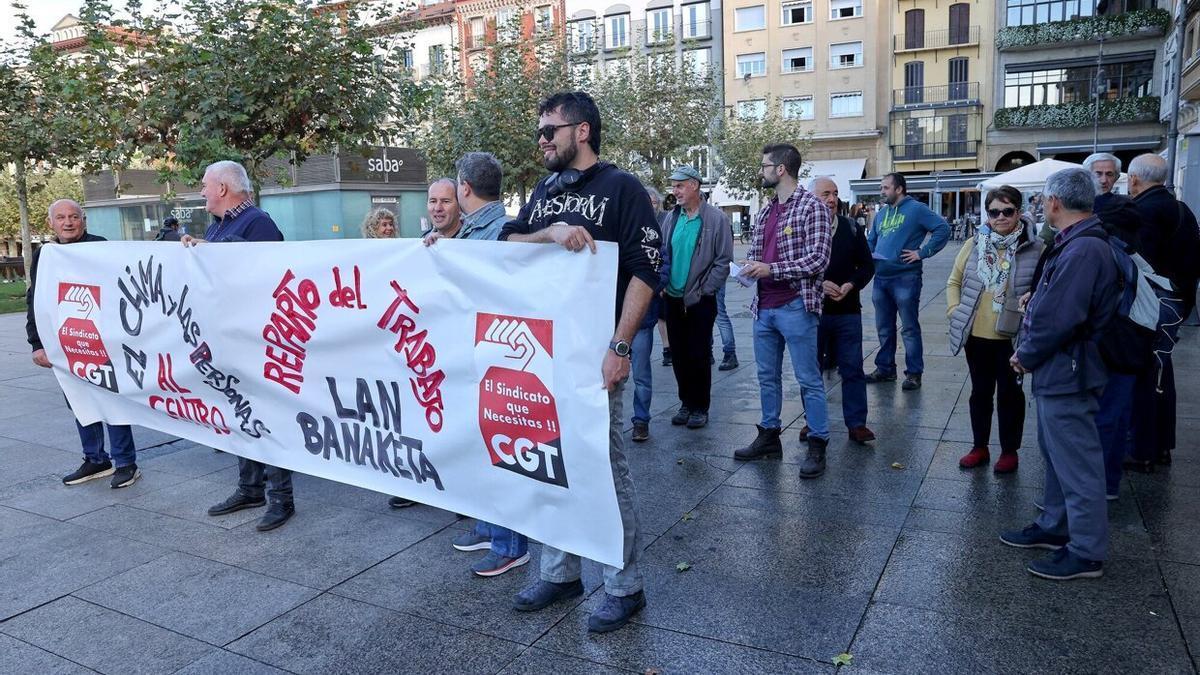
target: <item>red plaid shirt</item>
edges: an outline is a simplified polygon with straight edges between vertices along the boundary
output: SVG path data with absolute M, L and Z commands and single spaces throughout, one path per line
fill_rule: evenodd
M 829 208 L 803 186 L 797 186 L 796 190 L 783 205 L 779 216 L 777 250 L 779 261 L 769 263 L 773 280 L 791 281 L 791 286 L 803 298 L 806 309 L 819 315 L 823 305 L 822 283 L 824 274 L 829 262 L 832 237 L 833 216 Z M 752 232 L 752 238 L 748 259 L 762 262 L 766 217 L 770 209 L 778 206 L 778 197 L 772 197 L 767 207 L 759 211 Z M 756 291 L 751 307 L 752 315 L 757 319 L 759 298 Z

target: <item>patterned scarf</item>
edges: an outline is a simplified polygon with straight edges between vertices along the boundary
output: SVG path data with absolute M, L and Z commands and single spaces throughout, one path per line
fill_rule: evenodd
M 976 237 L 977 263 L 977 272 L 987 291 L 992 294 L 992 310 L 997 313 L 1002 311 L 1008 284 L 1013 249 L 1025 228 L 1025 221 L 1019 221 L 1016 228 L 1007 235 L 1001 235 L 995 232 L 987 225 L 981 227 Z M 1004 250 L 1009 252 L 1001 261 L 1001 255 Z

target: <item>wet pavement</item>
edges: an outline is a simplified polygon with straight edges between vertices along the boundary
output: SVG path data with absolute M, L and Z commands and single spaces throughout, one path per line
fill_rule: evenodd
M 648 606 L 630 626 L 610 635 L 588 635 L 585 619 L 601 598 L 598 566 L 585 564 L 586 596 L 530 615 L 511 610 L 511 597 L 536 576 L 536 562 L 494 579 L 475 578 L 467 568 L 476 555 L 455 552 L 449 541 L 468 524 L 452 514 L 424 506 L 393 512 L 382 495 L 306 476 L 295 478 L 297 516 L 279 531 L 257 533 L 254 510 L 211 519 L 204 512 L 236 484 L 236 458 L 151 430 L 135 429 L 143 478 L 129 489 L 113 490 L 102 480 L 67 489 L 60 478 L 79 463 L 79 439 L 55 380 L 29 361 L 22 315 L 0 315 L 0 673 L 549 672 L 832 672 L 839 653 L 851 656 L 845 673 L 1195 673 L 1200 652 L 1200 393 L 1197 329 L 1186 328 L 1177 351 L 1180 444 L 1170 469 L 1126 477 L 1111 509 L 1112 555 L 1102 579 L 1059 583 L 1033 578 L 1023 568 L 1036 554 L 1002 546 L 996 533 L 1032 521 L 1044 470 L 1035 445 L 1035 412 L 1029 407 L 1020 470 L 999 478 L 986 469 L 961 472 L 956 460 L 971 447 L 965 359 L 947 354 L 944 282 L 959 244 L 953 243 L 926 266 L 922 315 L 927 368 L 920 391 L 902 392 L 897 382 L 869 387 L 869 424 L 880 440 L 863 448 L 845 439 L 836 376 L 828 378 L 832 437 L 827 474 L 814 481 L 798 479 L 802 409 L 794 379 L 785 376 L 784 460 L 736 464 L 731 452 L 753 439 L 759 408 L 746 289 L 728 288 L 741 368 L 715 375 L 709 427 L 693 431 L 669 425 L 677 401 L 671 369 L 656 365 L 651 441 L 629 446 L 642 526 Z M 864 313 L 868 372 L 876 345 L 871 308 Z

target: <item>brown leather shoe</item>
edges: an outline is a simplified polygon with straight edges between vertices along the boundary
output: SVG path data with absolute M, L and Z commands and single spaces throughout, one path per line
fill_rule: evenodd
M 875 434 L 866 426 L 860 426 L 850 429 L 848 433 L 850 440 L 861 445 L 865 444 L 868 442 L 876 440 Z
M 799 442 L 803 443 L 807 442 L 810 429 L 808 425 L 804 425 L 801 429 L 799 433 Z

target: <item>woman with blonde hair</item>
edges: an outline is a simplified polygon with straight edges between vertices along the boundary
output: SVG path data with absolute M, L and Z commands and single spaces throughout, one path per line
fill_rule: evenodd
M 361 227 L 363 238 L 396 238 L 397 230 L 394 213 L 386 208 L 377 207 L 370 210 L 366 216 Z

